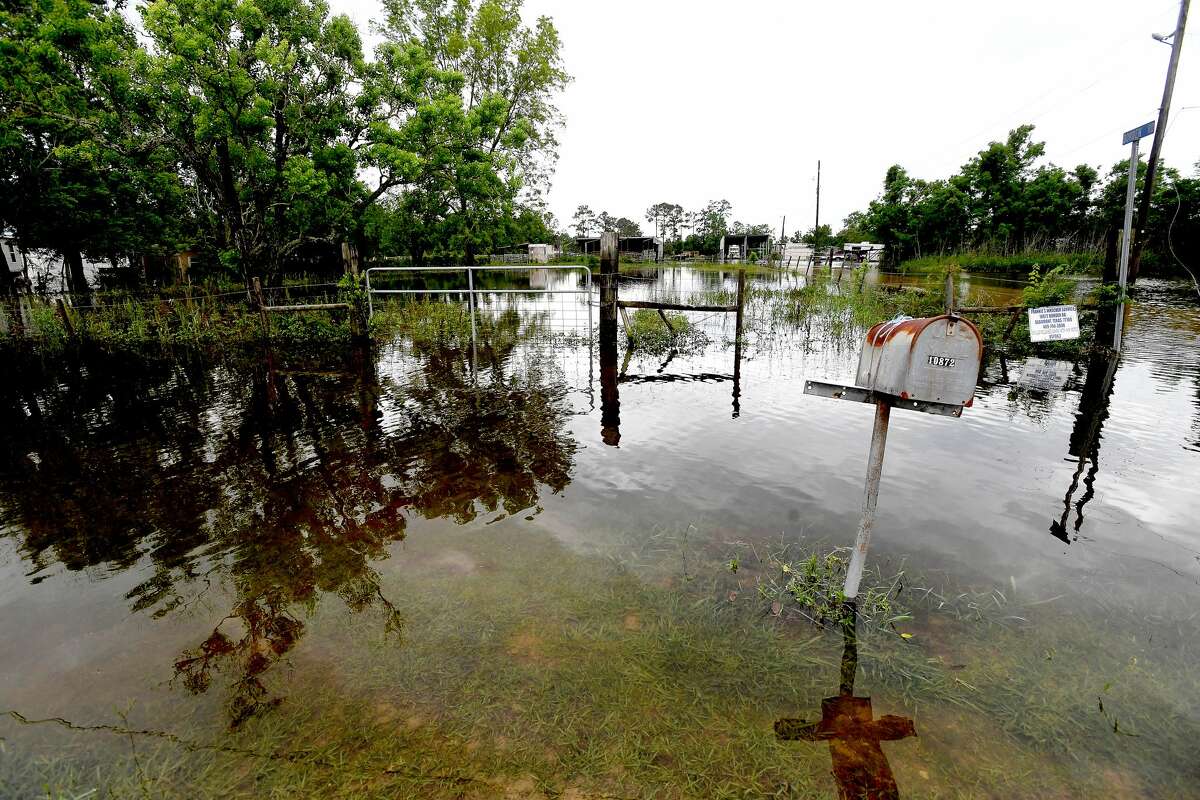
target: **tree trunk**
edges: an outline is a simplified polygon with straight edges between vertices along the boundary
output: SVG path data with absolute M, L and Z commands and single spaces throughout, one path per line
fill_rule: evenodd
M 67 283 L 67 290 L 72 294 L 89 295 L 90 289 L 85 276 L 82 256 L 80 250 L 73 248 L 67 248 L 61 252 L 68 268 Z
M 1104 284 L 1115 285 L 1118 281 L 1118 243 L 1119 233 L 1116 227 L 1108 228 L 1105 237 L 1105 252 L 1103 266 L 1102 280 Z M 1102 308 L 1097 311 L 1097 321 L 1094 341 L 1105 346 L 1111 346 L 1115 330 L 1117 308 Z
M 17 279 L 20 273 L 11 271 L 8 261 L 7 253 L 0 252 L 0 261 L 4 262 L 0 267 L 0 295 L 7 296 L 12 296 L 17 294 Z

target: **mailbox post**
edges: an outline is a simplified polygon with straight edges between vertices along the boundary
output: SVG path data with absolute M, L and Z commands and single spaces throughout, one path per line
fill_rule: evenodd
M 954 314 L 926 318 L 900 317 L 874 326 L 868 331 L 859 362 L 855 386 L 851 387 L 815 381 L 806 381 L 805 394 L 875 404 L 875 417 L 867 468 L 862 515 L 844 586 L 844 594 L 850 600 L 857 596 L 874 523 L 891 407 L 941 415 L 957 417 L 972 404 L 982 355 L 982 339 L 975 324 Z

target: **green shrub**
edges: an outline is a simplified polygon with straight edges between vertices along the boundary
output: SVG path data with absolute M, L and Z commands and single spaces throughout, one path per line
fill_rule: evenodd
M 1000 255 L 984 253 L 971 253 L 931 256 L 906 260 L 900 265 L 899 270 L 905 273 L 932 273 L 943 272 L 947 267 L 958 268 L 972 272 L 1026 275 L 1035 268 L 1062 268 L 1066 274 L 1082 274 L 1098 272 L 1102 264 L 1100 256 L 1092 252 L 1061 253 L 1057 252 L 1031 252 L 1014 255 Z

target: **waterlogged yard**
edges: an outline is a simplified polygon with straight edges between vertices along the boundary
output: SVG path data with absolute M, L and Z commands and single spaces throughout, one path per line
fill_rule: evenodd
M 717 797 L 1200 797 L 1200 484 L 1200 311 L 1186 286 L 1146 281 L 1129 320 L 1129 346 L 1113 371 L 1101 356 L 1075 352 L 1061 390 L 1023 387 L 1021 330 L 989 360 L 972 406 L 958 419 L 894 412 L 875 533 L 856 625 L 845 622 L 836 593 L 859 514 L 871 408 L 803 395 L 805 379 L 852 382 L 863 326 L 896 313 L 936 310 L 941 292 L 885 289 L 919 279 L 848 273 L 815 279 L 765 272 L 750 276 L 744 345 L 735 348 L 732 313 L 676 316 L 633 315 L 614 364 L 585 334 L 590 311 L 580 298 L 498 297 L 478 315 L 474 347 L 460 304 L 381 308 L 372 351 L 172 353 L 169 358 L 98 347 L 7 360 L 0 412 L 0 797 L 668 798 Z M 737 288 L 731 273 L 677 269 L 623 274 L 621 297 L 728 304 Z M 1020 284 L 964 280 L 960 289 L 978 305 L 1018 302 Z M 997 349 L 1006 325 L 988 323 Z

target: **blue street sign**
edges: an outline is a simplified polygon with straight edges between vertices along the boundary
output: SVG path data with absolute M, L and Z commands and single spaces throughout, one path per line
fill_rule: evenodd
M 1123 134 L 1122 144 L 1128 144 L 1136 140 L 1139 140 L 1154 133 L 1155 129 L 1155 122 L 1153 121 L 1131 130 Z

